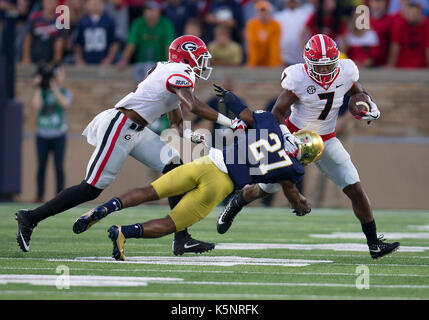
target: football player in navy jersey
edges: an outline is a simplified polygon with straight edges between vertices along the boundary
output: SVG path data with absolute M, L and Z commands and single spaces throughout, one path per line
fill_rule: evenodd
M 187 228 L 205 217 L 222 201 L 232 192 L 242 188 L 247 184 L 262 183 L 280 183 L 287 198 L 296 212 L 303 214 L 310 212 L 311 208 L 306 199 L 301 195 L 296 187 L 295 183 L 299 181 L 304 173 L 301 163 L 306 164 L 313 162 L 321 156 L 323 149 L 323 141 L 319 135 L 310 131 L 302 131 L 294 135 L 300 143 L 297 155 L 288 153 L 285 149 L 285 143 L 282 132 L 276 119 L 272 113 L 263 111 L 253 112 L 237 99 L 234 103 L 229 103 L 230 108 L 250 129 L 239 135 L 237 141 L 222 150 L 211 148 L 208 156 L 201 157 L 190 163 L 177 167 L 150 184 L 142 188 L 136 188 L 99 206 L 92 210 L 95 222 L 120 209 L 138 205 L 145 202 L 152 201 L 185 193 L 183 197 L 166 217 L 125 226 L 113 225 L 108 229 L 109 237 L 113 243 L 113 257 L 117 260 L 125 260 L 124 247 L 127 238 L 158 238 Z

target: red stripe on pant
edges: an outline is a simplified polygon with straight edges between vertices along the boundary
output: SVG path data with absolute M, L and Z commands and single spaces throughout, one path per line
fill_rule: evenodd
M 293 133 L 299 131 L 300 129 L 293 124 L 290 120 L 288 116 L 285 121 L 285 123 L 290 132 Z M 336 137 L 336 133 L 335 131 L 329 134 L 324 135 L 320 135 L 320 136 L 324 142 L 325 141 L 328 140 L 334 137 Z
M 100 166 L 97 171 L 95 176 L 93 180 L 90 184 L 93 186 L 95 186 L 99 179 L 101 175 L 101 174 L 105 167 L 109 159 L 117 140 L 122 129 L 128 117 L 124 116 L 123 117 L 116 130 L 111 142 L 108 150 Z

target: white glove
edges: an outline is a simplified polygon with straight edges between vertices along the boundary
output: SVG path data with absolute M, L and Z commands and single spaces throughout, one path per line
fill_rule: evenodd
M 193 142 L 198 144 L 201 143 L 205 143 L 206 141 L 205 135 L 196 131 L 193 131 L 189 129 L 185 129 L 184 133 L 184 137 L 191 140 Z
M 238 118 L 234 118 L 236 119 L 232 120 L 232 124 L 231 124 L 230 128 L 235 131 L 236 130 L 246 130 L 247 128 L 247 127 L 246 123 L 242 120 Z
M 290 154 L 295 157 L 298 155 L 299 150 L 299 146 L 300 142 L 298 140 L 294 135 L 289 133 L 284 133 L 286 134 L 283 134 L 284 143 L 286 152 L 289 154 Z
M 371 121 L 379 119 L 381 114 L 376 104 L 369 98 L 370 111 L 366 111 L 364 110 L 360 112 L 360 114 L 355 116 L 355 118 L 360 120 L 367 121 L 369 125 L 371 122 Z

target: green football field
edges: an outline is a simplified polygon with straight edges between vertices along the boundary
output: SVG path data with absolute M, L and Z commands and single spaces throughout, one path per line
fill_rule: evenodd
M 171 248 L 172 235 L 159 239 L 129 239 L 125 246 L 126 262 L 117 262 L 111 257 L 112 245 L 105 231 L 113 224 L 130 224 L 164 216 L 169 210 L 165 206 L 143 206 L 114 213 L 81 235 L 75 235 L 72 231 L 73 221 L 90 207 L 81 206 L 42 222 L 34 231 L 29 253 L 22 253 L 15 240 L 16 228 L 14 213 L 25 204 L 0 204 L 0 299 L 181 299 L 215 300 L 242 299 L 260 300 L 295 299 L 429 299 L 429 211 L 401 210 L 384 210 L 374 211 L 379 232 L 384 234 L 387 239 L 401 242 L 400 251 L 379 260 L 371 259 L 358 222 L 351 210 L 325 209 L 314 209 L 309 216 L 297 217 L 288 209 L 246 208 L 236 219 L 231 229 L 224 235 L 217 234 L 216 223 L 220 207 L 189 230 L 194 238 L 217 243 L 215 250 L 201 255 L 187 254 L 180 257 L 173 256 Z

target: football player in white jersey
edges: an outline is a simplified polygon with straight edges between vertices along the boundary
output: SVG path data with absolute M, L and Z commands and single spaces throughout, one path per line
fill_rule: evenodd
M 197 78 L 207 80 L 212 70 L 209 64 L 210 55 L 204 42 L 196 36 L 181 36 L 173 41 L 169 48 L 169 62 L 158 62 L 145 79 L 140 83 L 135 91 L 128 94 L 112 108 L 99 113 L 89 124 L 83 133 L 89 143 L 96 147 L 87 166 L 85 179 L 79 184 L 63 190 L 56 197 L 34 210 L 20 210 L 15 214 L 18 224 L 17 241 L 21 249 L 25 252 L 29 251 L 30 239 L 33 229 L 40 221 L 98 197 L 100 193 L 112 183 L 124 162 L 129 155 L 147 166 L 160 172 L 165 173 L 182 164 L 179 153 L 148 128 L 148 125 L 164 114 L 168 115 L 171 127 L 177 128 L 180 135 L 184 135 L 196 143 L 204 142 L 204 136 L 188 128 L 184 128 L 179 102 L 196 115 L 234 129 L 246 127 L 243 121 L 231 120 L 200 101 L 192 92 Z M 186 229 L 175 234 L 172 253 L 181 255 L 185 252 L 201 253 L 213 249 L 214 244 L 192 239 Z M 94 216 L 91 211 L 78 218 L 72 227 L 75 233 L 84 232 L 101 217 Z M 181 196 L 169 197 L 169 203 L 172 209 L 180 200 Z M 122 207 L 119 200 L 115 203 L 117 211 Z
M 290 134 L 301 129 L 311 130 L 319 134 L 324 141 L 324 150 L 320 159 L 315 163 L 325 176 L 332 180 L 351 200 L 354 213 L 361 223 L 372 258 L 376 259 L 397 250 L 400 244 L 396 242 L 390 244 L 377 237 L 376 227 L 369 199 L 362 188 L 357 170 L 351 160 L 350 156 L 336 136 L 335 127 L 339 109 L 343 102 L 344 95 L 347 93 L 351 96 L 358 93 L 365 93 L 359 81 L 359 72 L 354 62 L 348 59 L 339 60 L 339 51 L 335 42 L 326 35 L 319 34 L 312 37 L 306 44 L 303 55 L 305 63 L 297 64 L 287 67 L 282 74 L 281 83 L 283 90 L 279 96 L 272 111 L 278 120 L 291 154 L 296 154 L 298 150 L 295 137 Z M 260 184 L 247 187 L 231 199 L 219 217 L 217 226 L 219 234 L 227 231 L 231 225 L 234 218 L 244 205 L 256 199 L 277 191 L 280 187 L 275 184 Z M 370 111 L 362 111 L 356 118 L 370 122 L 380 117 L 380 112 L 377 106 L 369 97 Z M 285 121 L 285 113 L 291 108 L 291 115 Z M 230 99 L 235 99 L 234 95 L 229 91 Z

